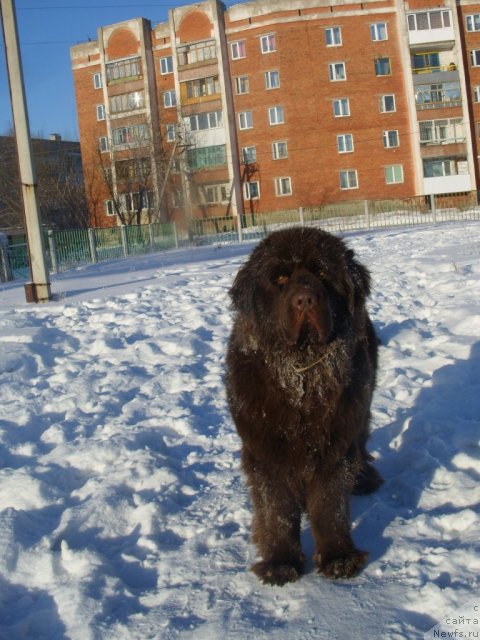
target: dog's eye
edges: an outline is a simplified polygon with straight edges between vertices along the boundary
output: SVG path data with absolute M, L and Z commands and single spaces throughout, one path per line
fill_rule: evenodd
M 286 285 L 287 284 L 289 279 L 287 275 L 283 274 L 279 274 L 281 275 L 276 276 L 275 281 L 276 284 L 282 287 Z

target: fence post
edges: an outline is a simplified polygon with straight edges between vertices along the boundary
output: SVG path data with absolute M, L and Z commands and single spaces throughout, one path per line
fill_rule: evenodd
M 370 222 L 369 209 L 368 200 L 365 199 L 364 202 L 364 206 L 365 218 L 366 226 L 369 230 L 370 228 Z
M 175 244 L 175 248 L 177 249 L 179 248 L 179 244 L 178 235 L 177 226 L 175 222 L 172 223 L 173 229 L 174 238 Z
M 7 282 L 13 280 L 13 276 L 11 270 L 8 252 L 7 248 L 8 242 L 6 235 L 0 233 L 0 264 L 2 267 L 1 280 Z
M 433 194 L 430 195 L 431 211 L 432 215 L 433 223 L 436 224 L 436 202 L 435 195 Z
M 57 251 L 54 233 L 54 231 L 49 229 L 48 234 L 48 241 L 50 256 L 52 273 L 58 274 L 58 266 Z
M 153 224 L 151 223 L 148 224 L 149 240 L 150 250 L 152 253 L 155 249 L 155 245 L 153 228 Z
M 127 233 L 127 229 L 125 225 L 121 225 L 120 230 L 121 228 L 121 235 L 123 247 L 124 255 L 126 258 L 129 254 L 128 239 Z
M 301 226 L 304 226 L 305 222 L 304 217 L 304 209 L 301 205 L 301 207 L 299 207 L 299 217 Z
M 236 217 L 237 222 L 237 226 L 238 242 L 241 243 L 243 242 L 243 238 L 242 219 L 242 214 L 237 214 L 237 219 Z
M 96 264 L 98 261 L 97 248 L 96 243 L 95 230 L 92 228 L 88 228 L 88 236 L 89 246 L 92 264 Z

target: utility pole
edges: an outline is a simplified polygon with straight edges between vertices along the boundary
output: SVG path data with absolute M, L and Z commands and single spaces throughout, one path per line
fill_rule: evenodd
M 24 207 L 26 230 L 29 253 L 32 282 L 25 284 L 26 302 L 46 302 L 52 299 L 44 243 L 40 219 L 36 188 L 36 176 L 32 158 L 32 149 L 19 44 L 14 0 L 0 0 L 1 15 L 9 81 L 11 101 L 18 156 L 20 177 Z

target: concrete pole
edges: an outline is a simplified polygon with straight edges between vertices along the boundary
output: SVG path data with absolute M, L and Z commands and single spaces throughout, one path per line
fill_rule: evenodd
M 26 298 L 27 302 L 45 302 L 51 300 L 51 294 L 42 229 L 40 220 L 36 189 L 36 177 L 32 157 L 32 150 L 20 52 L 18 40 L 18 35 L 16 17 L 13 0 L 0 0 L 1 14 L 10 88 L 11 101 L 19 163 L 20 176 L 24 206 L 27 240 L 29 251 L 32 282 L 25 285 Z

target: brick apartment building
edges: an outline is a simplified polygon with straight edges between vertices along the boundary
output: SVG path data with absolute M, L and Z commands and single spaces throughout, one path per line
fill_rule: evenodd
M 169 20 L 152 27 L 148 19 L 138 18 L 99 28 L 97 41 L 80 44 L 71 49 L 86 187 L 93 225 L 104 226 L 125 222 L 125 213 L 133 214 L 128 221 L 266 212 L 347 200 L 396 198 L 418 195 L 465 193 L 477 189 L 480 110 L 480 0 L 273 0 L 258 0 L 235 5 L 227 9 L 218 0 L 209 0 L 169 10 Z

